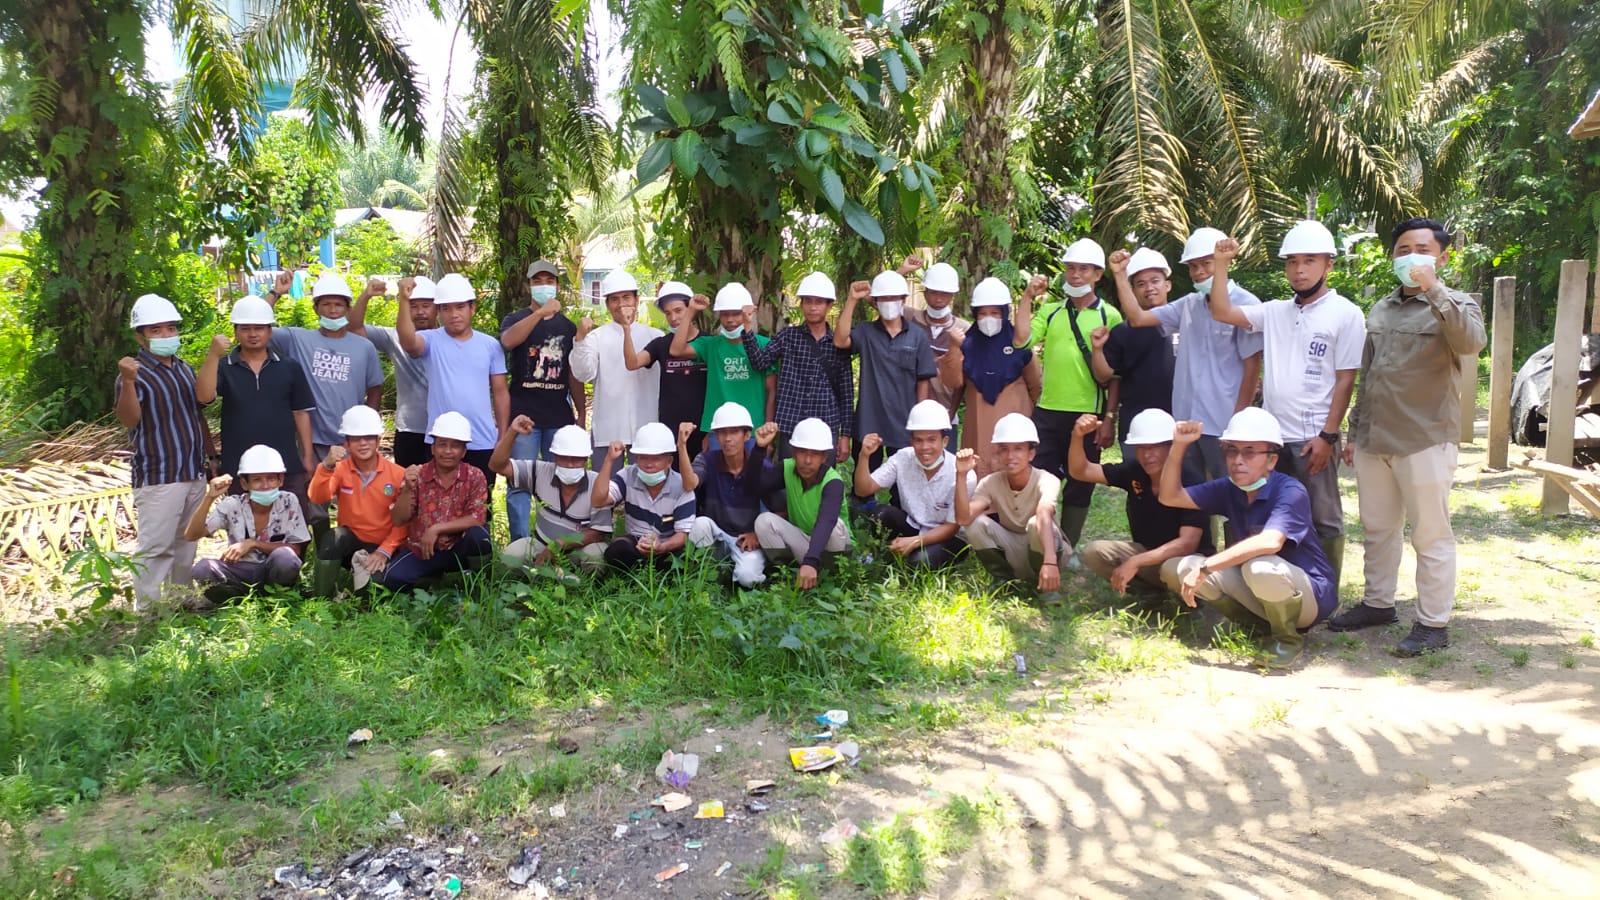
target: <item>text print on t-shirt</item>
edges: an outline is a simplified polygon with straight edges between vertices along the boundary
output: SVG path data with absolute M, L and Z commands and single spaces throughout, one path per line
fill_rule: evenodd
M 313 348 L 311 362 L 311 377 L 316 380 L 328 382 L 349 382 L 353 361 L 350 355 L 332 352 L 324 347 Z
M 1322 387 L 1326 379 L 1328 368 L 1328 356 L 1333 336 L 1327 332 L 1317 332 L 1310 336 L 1306 348 L 1305 388 L 1314 390 Z
M 724 372 L 723 379 L 727 381 L 745 381 L 750 380 L 751 376 L 748 357 L 742 356 L 728 356 L 723 359 Z

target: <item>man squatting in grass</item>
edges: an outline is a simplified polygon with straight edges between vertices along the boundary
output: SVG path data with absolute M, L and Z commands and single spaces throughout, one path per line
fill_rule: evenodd
M 313 583 L 319 596 L 333 597 L 341 570 L 350 568 L 355 589 L 363 589 L 373 577 L 381 575 L 407 536 L 407 527 L 393 522 L 393 508 L 405 477 L 405 468 L 381 455 L 380 444 L 385 428 L 380 413 L 361 403 L 346 410 L 339 427 L 345 444 L 332 446 L 314 470 L 309 491 L 312 502 L 325 504 L 337 501 L 337 524 L 318 544 Z
M 1033 465 L 1040 438 L 1033 421 L 1017 412 L 1003 417 L 996 425 L 991 441 L 1000 469 L 983 478 L 970 498 L 966 476 L 977 468 L 976 451 L 965 447 L 958 453 L 955 492 L 956 522 L 965 529 L 971 548 L 992 579 L 990 590 L 1002 589 L 1017 579 L 1034 584 L 1041 602 L 1060 603 L 1060 565 L 1073 552 L 1055 521 L 1056 500 L 1060 491 L 1060 478 Z
M 463 464 L 472 435 L 470 423 L 460 413 L 448 411 L 440 415 L 430 428 L 433 460 L 426 464 L 408 467 L 391 515 L 394 524 L 408 526 L 407 543 L 381 573 L 381 584 L 392 589 L 414 585 L 419 579 L 452 570 L 478 568 L 492 548 L 486 522 L 488 495 L 487 481 L 478 467 Z
M 500 438 L 490 460 L 490 468 L 506 478 L 511 488 L 528 492 L 538 502 L 530 535 L 510 542 L 501 555 L 502 564 L 512 568 L 550 564 L 553 554 L 566 554 L 588 571 L 601 568 L 603 553 L 613 531 L 612 507 L 603 507 L 597 515 L 591 500 L 598 476 L 587 468 L 592 445 L 588 433 L 574 424 L 561 427 L 547 445 L 551 460 L 514 457 L 516 442 L 536 429 L 531 418 L 519 414 Z
M 672 458 L 678 447 L 671 431 L 662 423 L 650 422 L 640 427 L 634 436 L 631 451 L 634 463 L 617 470 L 617 465 L 629 447 L 621 441 L 611 442 L 590 494 L 595 516 L 608 515 L 617 502 L 624 503 L 625 534 L 613 540 L 604 550 L 604 559 L 610 567 L 626 570 L 647 564 L 659 569 L 668 566 L 673 556 L 682 551 L 696 515 L 696 495 L 685 490 L 682 477 L 671 469 Z
M 760 547 L 771 559 L 795 559 L 800 563 L 795 582 L 800 591 L 815 588 L 826 555 L 848 551 L 853 541 L 844 509 L 845 481 L 828 459 L 835 449 L 835 437 L 823 420 L 812 418 L 798 422 L 790 438 L 790 456 L 775 471 L 763 465 L 778 435 L 777 423 L 765 422 L 756 432 L 755 446 L 746 465 L 760 472 L 763 480 L 756 488 L 765 497 L 782 490 L 787 507 L 787 518 L 771 510 L 756 517 L 755 530 Z
M 201 503 L 186 524 L 184 538 L 192 542 L 219 530 L 226 530 L 229 544 L 217 559 L 200 559 L 191 570 L 194 581 L 205 586 L 206 597 L 214 602 L 242 595 L 257 585 L 294 585 L 300 577 L 302 547 L 312 539 L 303 518 L 299 498 L 281 489 L 286 467 L 279 451 L 264 445 L 254 445 L 242 453 L 237 470 L 249 493 L 226 496 L 233 477 L 225 474 L 210 480 Z
M 725 402 L 714 411 L 709 427 L 719 446 L 705 450 L 690 460 L 690 443 L 698 430 L 691 421 L 679 425 L 679 469 L 683 474 L 685 490 L 698 493 L 705 498 L 689 535 L 689 541 L 698 547 L 711 549 L 716 559 L 732 559 L 734 582 L 749 589 L 765 581 L 765 558 L 754 525 L 767 498 L 759 491 L 775 467 L 764 458 L 758 466 L 751 465 L 753 423 L 747 408 L 735 402 Z
M 912 445 L 896 452 L 874 470 L 869 462 L 882 443 L 876 432 L 863 436 L 853 480 L 856 496 L 871 496 L 879 491 L 898 487 L 898 503 L 874 506 L 865 514 L 868 521 L 887 536 L 892 554 L 914 565 L 939 568 L 952 564 L 966 547 L 956 520 L 954 502 L 957 457 L 946 449 L 950 428 L 949 411 L 939 400 L 927 399 L 914 405 L 905 425 Z M 974 489 L 977 478 L 970 472 L 963 476 Z

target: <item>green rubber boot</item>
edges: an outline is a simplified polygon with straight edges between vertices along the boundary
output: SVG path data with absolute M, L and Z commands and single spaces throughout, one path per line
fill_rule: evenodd
M 1297 623 L 1302 602 L 1302 597 L 1298 593 L 1284 600 L 1263 602 L 1264 612 L 1271 634 L 1267 648 L 1267 665 L 1273 669 L 1286 669 L 1292 667 L 1299 659 L 1303 651 L 1304 637 L 1300 632 Z
M 1087 507 L 1063 507 L 1060 514 L 1060 525 L 1063 535 L 1070 546 L 1074 548 L 1078 546 L 1086 519 L 1089 511 Z
M 1341 584 L 1344 555 L 1345 538 L 1342 534 L 1333 537 L 1319 538 L 1319 543 L 1330 563 L 1333 573 L 1333 581 L 1336 596 L 1338 595 Z
M 1263 637 L 1269 632 L 1265 621 L 1236 600 L 1226 595 L 1219 595 L 1217 600 L 1200 599 L 1203 603 L 1220 613 L 1230 622 L 1252 636 Z
M 313 562 L 313 581 L 314 591 L 317 596 L 331 599 L 335 596 L 342 570 L 341 562 L 337 559 L 319 559 Z
M 991 577 L 989 588 L 990 592 L 1002 590 L 1016 579 L 1014 574 L 1003 550 L 993 548 L 974 551 L 976 557 L 984 569 Z

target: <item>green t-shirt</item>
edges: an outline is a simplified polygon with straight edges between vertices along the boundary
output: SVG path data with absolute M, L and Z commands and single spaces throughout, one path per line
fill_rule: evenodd
M 1099 413 L 1099 388 L 1073 333 L 1072 321 L 1075 309 L 1069 303 L 1054 302 L 1043 305 L 1034 313 L 1031 323 L 1030 347 L 1042 343 L 1043 386 L 1037 407 L 1054 411 Z M 1094 304 L 1076 313 L 1085 348 L 1091 346 L 1090 334 L 1097 327 L 1111 328 L 1124 320 L 1116 308 L 1097 298 Z
M 830 482 L 844 480 L 836 468 L 830 466 L 816 484 L 809 488 L 804 487 L 796 470 L 796 463 L 792 458 L 782 461 L 787 513 L 790 522 L 804 532 L 811 533 L 816 527 L 824 487 Z M 842 507 L 839 515 L 845 526 L 846 535 L 851 535 L 847 513 Z
M 765 375 L 776 370 L 756 370 L 752 365 L 741 341 L 731 341 L 719 335 L 704 335 L 690 342 L 700 360 L 705 363 L 707 372 L 707 386 L 701 429 L 709 432 L 712 418 L 717 408 L 728 402 L 738 403 L 748 411 L 753 422 L 759 425 L 766 420 L 766 394 Z M 770 340 L 764 336 L 756 336 L 758 347 L 764 347 Z

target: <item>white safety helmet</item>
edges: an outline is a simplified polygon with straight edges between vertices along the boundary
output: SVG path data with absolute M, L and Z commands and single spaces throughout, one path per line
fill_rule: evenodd
M 802 279 L 796 292 L 798 297 L 811 297 L 827 299 L 831 302 L 836 299 L 836 290 L 833 281 L 826 275 L 820 272 L 812 272 Z
M 602 297 L 609 297 L 614 294 L 632 291 L 636 293 L 639 289 L 638 283 L 633 275 L 622 269 L 613 269 L 602 279 L 600 290 Z
M 1140 247 L 1133 252 L 1128 260 L 1127 274 L 1130 279 L 1140 272 L 1151 269 L 1159 269 L 1164 273 L 1170 275 L 1171 269 L 1164 255 L 1158 251 L 1147 247 Z
M 909 287 L 905 278 L 896 271 L 883 271 L 874 278 L 871 283 L 871 296 L 875 299 L 893 297 L 904 297 L 909 295 Z
M 930 399 L 918 402 L 911 409 L 906 425 L 908 431 L 947 431 L 952 427 L 948 411 L 944 405 L 935 400 Z
M 458 440 L 463 442 L 470 443 L 472 439 L 471 425 L 468 419 L 459 412 L 448 411 L 441 414 L 436 418 L 428 432 L 432 437 Z
M 1210 227 L 1200 227 L 1193 231 L 1185 243 L 1180 258 L 1180 262 L 1187 263 L 1195 260 L 1214 255 L 1215 247 L 1218 242 L 1227 239 L 1227 235 L 1221 230 Z
M 1010 413 L 1003 417 L 996 423 L 991 440 L 993 444 L 1012 443 L 1026 443 L 1035 444 L 1039 443 L 1039 436 L 1036 426 L 1030 418 L 1019 413 Z
M 1333 236 L 1326 227 L 1319 222 L 1311 220 L 1304 220 L 1296 223 L 1286 234 L 1278 255 L 1282 259 L 1294 254 L 1317 254 L 1337 256 L 1338 252 Z
M 1156 408 L 1150 408 L 1140 412 L 1130 421 L 1125 443 L 1136 446 L 1172 442 L 1176 425 L 1173 416 L 1166 411 Z
M 548 450 L 552 456 L 583 458 L 589 457 L 592 451 L 592 440 L 588 432 L 578 425 L 568 425 L 558 428 Z
M 927 269 L 922 277 L 924 289 L 949 293 L 955 293 L 959 291 L 959 276 L 955 268 L 946 263 L 941 262 L 934 264 Z
M 328 296 L 338 296 L 350 301 L 353 295 L 346 280 L 334 271 L 329 270 L 322 273 L 316 280 L 313 286 L 312 293 L 313 299 Z
M 823 420 L 812 417 L 797 422 L 788 444 L 792 448 L 824 452 L 835 450 L 833 436 L 830 428 Z
M 364 404 L 359 404 L 350 408 L 343 414 L 339 428 L 339 434 L 346 436 L 381 436 L 385 430 L 384 422 L 378 411 Z
M 180 322 L 182 318 L 175 306 L 167 299 L 159 295 L 151 293 L 140 296 L 135 300 L 131 312 L 131 327 L 135 329 L 151 325 L 169 322 Z
M 658 307 L 670 300 L 676 299 L 686 302 L 692 298 L 694 292 L 687 284 L 680 281 L 667 281 L 662 284 L 657 293 L 656 303 Z
M 450 273 L 441 277 L 437 283 L 435 295 L 435 303 L 440 305 L 470 302 L 475 302 L 477 298 L 476 294 L 469 280 L 463 275 L 456 273 Z
M 430 277 L 419 275 L 413 278 L 413 287 L 408 299 L 415 300 L 434 300 L 437 295 L 437 285 Z
M 1259 407 L 1248 407 L 1234 414 L 1230 419 L 1220 438 L 1221 441 L 1244 442 L 1264 442 L 1281 447 L 1284 443 L 1280 424 L 1274 415 Z
M 973 308 L 998 306 L 1003 307 L 1010 307 L 1012 300 L 1010 291 L 1003 281 L 991 275 L 979 282 L 972 291 L 971 304 Z
M 729 428 L 739 428 L 754 429 L 754 424 L 750 413 L 743 405 L 732 402 L 725 402 L 714 411 L 710 426 L 712 431 Z
M 1099 243 L 1090 238 L 1082 238 L 1070 245 L 1067 249 L 1062 260 L 1064 264 L 1083 264 L 1095 266 L 1104 269 L 1106 265 L 1106 256 L 1104 250 Z
M 742 311 L 745 307 L 753 304 L 752 296 L 746 287 L 742 284 L 734 282 L 723 286 L 716 295 L 712 311 L 716 313 L 731 311 Z
M 280 453 L 272 447 L 262 444 L 257 444 L 246 449 L 241 456 L 238 466 L 238 476 L 244 476 L 258 474 L 286 474 L 286 467 Z
M 275 325 L 276 321 L 272 306 L 265 299 L 254 296 L 245 296 L 235 302 L 230 312 L 230 323 L 234 325 Z
M 637 431 L 631 449 L 634 455 L 651 455 L 670 454 L 676 451 L 676 442 L 672 431 L 667 425 L 657 422 L 643 424 Z

